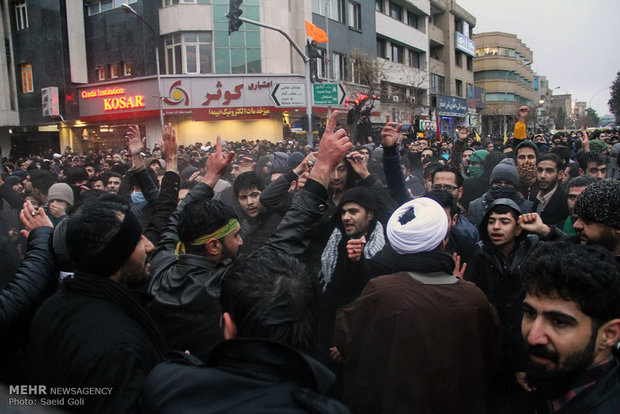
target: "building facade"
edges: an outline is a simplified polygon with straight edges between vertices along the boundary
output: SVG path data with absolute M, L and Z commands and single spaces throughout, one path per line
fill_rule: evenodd
M 522 105 L 532 106 L 535 98 L 534 87 L 535 74 L 531 68 L 533 61 L 533 53 L 516 35 L 502 32 L 490 32 L 477 34 L 473 36 L 476 43 L 476 58 L 474 62 L 474 77 L 476 86 L 484 88 L 486 92 L 486 108 L 481 112 L 482 124 L 482 133 L 499 137 L 503 136 L 506 130 L 510 135 L 517 120 L 518 107 Z M 528 120 L 529 125 L 533 126 L 532 120 Z
M 473 35 L 473 29 L 476 24 L 476 19 L 453 0 L 431 0 L 431 11 L 429 27 L 429 67 L 431 102 L 433 109 L 433 125 L 438 132 L 452 134 L 456 127 L 463 125 L 472 127 L 476 127 L 478 123 L 477 108 L 484 105 L 484 91 L 478 91 L 478 102 L 474 87 L 474 60 L 476 45 Z

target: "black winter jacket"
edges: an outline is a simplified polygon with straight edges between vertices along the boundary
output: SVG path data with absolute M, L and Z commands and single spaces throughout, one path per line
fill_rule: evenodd
M 261 339 L 241 338 L 222 342 L 216 346 L 206 364 L 188 356 L 180 357 L 173 361 L 162 363 L 155 367 L 145 382 L 142 397 L 142 407 L 145 413 L 164 413 L 285 413 L 349 413 L 348 409 L 341 403 L 323 396 L 334 379 L 334 375 L 318 362 L 298 351 L 280 343 Z
M 32 318 L 40 304 L 55 291 L 58 284 L 56 261 L 52 247 L 52 237 L 54 229 L 50 227 L 39 227 L 30 232 L 26 254 L 14 278 L 0 293 L 0 349 L 0 382 L 13 383 L 23 379 L 25 364 L 22 351 L 26 346 L 28 334 Z

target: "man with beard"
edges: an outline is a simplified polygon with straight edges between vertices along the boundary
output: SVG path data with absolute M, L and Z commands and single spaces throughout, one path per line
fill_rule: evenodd
M 555 225 L 564 219 L 568 214 L 568 209 L 566 203 L 566 191 L 560 183 L 560 179 L 563 174 L 563 164 L 561 158 L 554 154 L 547 153 L 542 155 L 539 160 L 537 166 L 537 181 L 539 189 L 534 207 L 534 211 L 541 209 L 540 214 L 541 218 L 546 225 Z
M 62 408 L 91 413 L 110 412 L 136 412 L 141 387 L 146 375 L 162 358 L 166 350 L 165 343 L 154 323 L 142 305 L 144 298 L 136 289 L 147 281 L 148 273 L 145 259 L 154 246 L 143 236 L 139 221 L 124 202 L 117 196 L 108 195 L 86 204 L 66 221 L 66 247 L 77 269 L 74 278 L 65 280 L 61 288 L 41 305 L 32 323 L 30 343 L 30 376 L 32 383 L 53 387 L 97 388 L 106 392 L 100 395 L 85 395 L 82 403 L 76 406 L 64 406 Z
M 573 225 L 577 218 L 574 213 L 574 208 L 577 198 L 589 185 L 595 183 L 596 179 L 586 175 L 572 178 L 567 185 L 567 201 L 566 201 L 569 214 L 565 220 L 556 226 L 569 236 L 576 236 L 577 234 L 573 226 Z
M 600 246 L 610 251 L 617 261 L 620 268 L 620 181 L 612 179 L 605 179 L 590 185 L 578 196 L 575 205 L 575 212 L 577 219 L 574 224 L 574 228 L 578 234 L 582 244 Z
M 539 154 L 538 148 L 532 141 L 524 141 L 517 146 L 515 150 L 516 165 L 518 172 L 520 181 L 518 191 L 528 200 L 535 201 L 539 189 L 536 182 L 537 180 L 537 166 Z
M 523 305 L 522 331 L 529 357 L 529 366 L 527 370 L 527 384 L 542 400 L 537 413 L 616 413 L 620 411 L 620 366 L 618 358 L 612 355 L 612 349 L 620 338 L 620 275 L 610 254 L 599 247 L 577 245 L 565 242 L 541 245 L 520 268 L 527 292 Z

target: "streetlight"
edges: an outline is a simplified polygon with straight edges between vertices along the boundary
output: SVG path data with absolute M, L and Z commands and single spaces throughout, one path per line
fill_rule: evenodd
M 504 108 L 506 104 L 507 94 L 507 79 L 509 74 L 516 71 L 519 68 L 531 65 L 534 62 L 527 62 L 507 72 L 506 73 L 505 78 L 504 99 Z M 504 111 L 504 121 L 503 119 L 504 127 L 504 134 L 507 134 L 507 122 L 505 110 Z
M 152 31 L 156 39 L 155 45 L 156 67 L 157 74 L 158 92 L 158 97 L 160 121 L 161 133 L 163 137 L 164 126 L 163 101 L 162 100 L 163 96 L 161 79 L 160 72 L 160 62 L 159 51 L 157 41 L 158 35 L 152 25 L 150 24 L 139 14 L 129 5 L 125 3 L 121 5 L 121 9 L 127 13 L 134 15 Z

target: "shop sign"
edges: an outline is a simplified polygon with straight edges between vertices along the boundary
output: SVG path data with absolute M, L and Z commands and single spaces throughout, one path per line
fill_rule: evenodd
M 211 119 L 242 119 L 238 117 L 267 117 L 263 110 L 259 115 L 256 108 L 273 108 L 270 92 L 276 84 L 303 83 L 303 77 L 299 75 L 254 75 L 181 76 L 162 76 L 162 105 L 165 114 L 194 113 L 199 110 L 201 118 L 205 116 Z M 159 111 L 157 79 L 152 78 L 122 81 L 113 84 L 93 85 L 78 89 L 80 116 L 85 118 L 116 113 L 135 113 Z M 222 108 L 221 114 L 202 111 L 210 108 Z M 237 108 L 248 108 L 249 113 L 237 113 Z M 235 109 L 234 118 L 231 111 L 224 111 L 225 108 Z
M 438 93 L 437 98 L 437 114 L 441 116 L 458 117 L 464 117 L 468 113 L 468 109 L 467 100 L 458 97 L 439 95 Z
M 463 34 L 455 31 L 456 37 L 456 48 L 471 56 L 475 57 L 475 44 L 474 40 Z
M 233 107 L 231 108 L 218 108 L 198 109 L 194 111 L 194 120 L 198 121 L 221 120 L 257 119 L 269 118 L 271 113 L 270 107 Z

